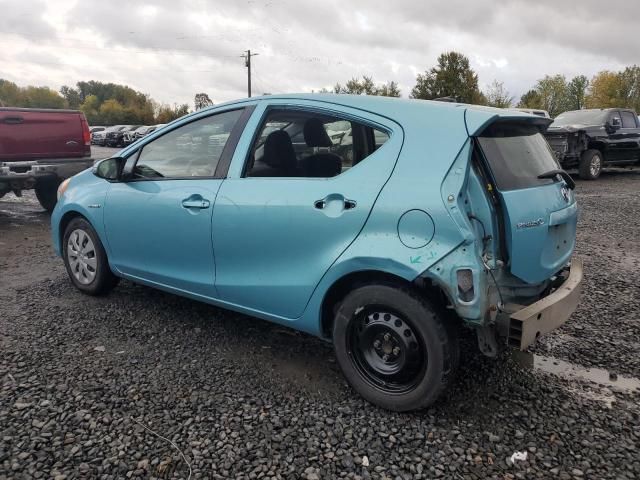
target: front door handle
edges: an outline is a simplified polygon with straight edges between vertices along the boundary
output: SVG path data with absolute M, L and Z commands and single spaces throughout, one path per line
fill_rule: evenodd
M 210 201 L 204 198 L 200 195 L 195 194 L 181 201 L 183 208 L 204 209 L 209 208 L 210 204 Z
M 19 117 L 13 116 L 15 117 L 5 117 L 2 121 L 6 124 L 20 124 L 24 122 L 23 117 Z

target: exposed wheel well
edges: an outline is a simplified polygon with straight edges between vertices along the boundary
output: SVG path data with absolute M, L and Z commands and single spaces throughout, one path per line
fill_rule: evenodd
M 333 323 L 337 309 L 341 302 L 348 293 L 358 287 L 371 284 L 391 284 L 401 287 L 413 289 L 425 296 L 437 306 L 444 307 L 449 303 L 445 292 L 438 286 L 430 282 L 421 279 L 411 282 L 401 277 L 385 272 L 373 270 L 366 270 L 351 273 L 339 279 L 330 287 L 325 296 L 322 304 L 321 313 L 321 330 L 324 337 L 330 339 L 332 335 Z
M 83 218 L 89 222 L 89 220 L 80 213 L 76 211 L 69 211 L 64 214 L 60 221 L 59 236 L 60 245 L 62 246 L 62 243 L 64 239 L 64 233 L 68 225 L 73 219 L 78 217 Z

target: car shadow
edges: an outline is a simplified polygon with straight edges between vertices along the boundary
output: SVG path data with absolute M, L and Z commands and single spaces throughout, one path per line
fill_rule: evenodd
M 177 344 L 188 345 L 199 350 L 198 355 L 214 358 L 219 357 L 219 351 L 212 345 L 224 342 L 228 360 L 241 359 L 243 368 L 250 368 L 256 375 L 246 381 L 262 379 L 276 389 L 281 388 L 283 396 L 305 396 L 334 403 L 351 402 L 359 395 L 349 387 L 338 366 L 331 343 L 305 333 L 286 327 L 130 282 L 124 280 L 109 296 L 89 299 L 106 307 L 110 302 L 133 303 L 131 307 L 151 328 L 153 338 L 169 338 L 173 343 L 163 348 L 175 349 Z M 506 354 L 496 359 L 489 359 L 480 354 L 474 332 L 464 329 L 461 339 L 460 367 L 451 384 L 442 397 L 430 408 L 449 416 L 454 415 L 458 417 L 477 416 L 479 410 L 493 411 L 500 407 L 501 397 L 505 394 L 504 369 L 513 371 L 514 365 Z M 67 302 L 70 296 L 83 303 L 87 299 L 67 284 L 60 293 Z M 109 325 L 106 318 L 101 328 L 107 328 L 103 335 L 113 338 L 123 334 L 118 324 Z M 154 320 L 156 310 L 164 313 L 161 323 Z M 363 401 L 364 406 L 383 411 Z

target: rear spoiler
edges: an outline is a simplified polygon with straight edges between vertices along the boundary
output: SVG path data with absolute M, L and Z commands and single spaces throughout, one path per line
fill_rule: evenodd
M 513 111 L 488 107 L 473 106 L 465 110 L 465 120 L 467 131 L 469 136 L 478 136 L 489 126 L 497 122 L 518 123 L 537 126 L 543 133 L 553 121 L 552 119 L 522 112 Z

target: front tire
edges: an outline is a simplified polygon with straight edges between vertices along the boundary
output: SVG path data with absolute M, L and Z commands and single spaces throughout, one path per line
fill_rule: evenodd
M 385 409 L 396 411 L 407 411 L 426 407 L 437 399 L 451 380 L 457 365 L 457 336 L 446 328 L 443 318 L 429 302 L 410 289 L 383 284 L 362 286 L 349 293 L 341 303 L 334 322 L 333 339 L 337 359 L 349 384 L 368 401 Z
M 594 180 L 598 178 L 602 172 L 603 158 L 602 154 L 599 150 L 591 149 L 582 153 L 579 165 L 579 175 L 581 179 L 588 180 Z
M 109 266 L 105 250 L 97 234 L 89 222 L 81 217 L 77 217 L 70 221 L 65 230 L 62 243 L 64 263 L 68 274 L 72 282 L 81 292 L 91 295 L 99 295 L 107 293 L 116 286 L 119 280 L 112 272 Z

